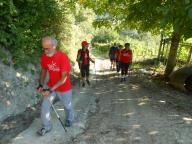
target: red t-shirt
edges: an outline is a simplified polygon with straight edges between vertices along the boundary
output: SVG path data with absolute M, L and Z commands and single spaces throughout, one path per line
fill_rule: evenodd
M 84 60 L 83 64 L 86 65 L 88 65 L 89 64 L 88 53 L 89 52 L 85 51 L 80 50 L 79 52 L 78 50 L 78 56 L 81 57 L 81 54 L 84 54 Z
M 86 52 L 88 51 L 84 52 L 84 65 L 88 65 L 89 64 L 88 57 L 88 52 Z
M 118 49 L 115 54 L 116 56 L 116 60 L 120 61 L 120 59 L 121 51 L 123 50 L 119 49 Z
M 127 50 L 123 49 L 121 52 L 120 61 L 124 63 L 130 63 L 132 60 L 132 51 L 131 50 Z
M 62 76 L 62 72 L 65 72 L 70 73 L 71 69 L 70 62 L 66 54 L 62 52 L 58 51 L 56 54 L 51 57 L 46 56 L 46 54 L 44 53 L 41 58 L 41 66 L 43 69 L 47 69 L 49 74 L 49 78 L 48 85 L 50 88 L 54 86 L 60 79 L 61 81 Z M 60 92 L 65 92 L 71 89 L 72 86 L 71 85 L 70 77 L 68 74 L 68 76 L 65 83 L 56 89 L 55 91 Z

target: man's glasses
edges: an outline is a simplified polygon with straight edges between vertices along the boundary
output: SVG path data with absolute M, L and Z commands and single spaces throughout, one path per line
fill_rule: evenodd
M 46 51 L 52 49 L 50 47 L 48 48 L 42 48 L 43 51 Z

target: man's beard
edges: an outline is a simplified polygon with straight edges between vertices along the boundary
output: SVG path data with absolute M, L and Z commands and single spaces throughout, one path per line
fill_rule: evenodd
M 56 53 L 54 52 L 48 52 L 47 51 L 46 56 L 51 57 Z

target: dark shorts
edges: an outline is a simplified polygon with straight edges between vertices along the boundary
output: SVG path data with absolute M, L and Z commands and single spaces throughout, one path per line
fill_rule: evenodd
M 115 56 L 110 56 L 110 60 L 111 62 L 115 62 L 116 60 Z
M 87 78 L 89 75 L 89 65 L 82 65 L 81 68 L 81 75 L 84 79 L 85 75 Z

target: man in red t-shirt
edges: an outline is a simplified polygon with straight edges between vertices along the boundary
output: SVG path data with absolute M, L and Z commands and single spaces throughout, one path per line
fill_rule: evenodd
M 126 80 L 127 72 L 128 74 L 128 69 L 130 65 L 132 62 L 132 50 L 130 48 L 130 43 L 125 43 L 125 47 L 121 52 L 120 56 L 121 68 L 121 77 L 122 75 L 121 79 L 121 83 L 122 82 Z
M 57 44 L 57 40 L 53 38 L 49 37 L 46 37 L 42 39 L 42 47 L 43 47 L 45 51 L 42 56 L 41 59 L 41 73 L 39 81 L 39 85 L 37 89 L 39 93 L 41 93 L 44 97 L 42 105 L 41 110 L 42 128 L 37 131 L 38 134 L 43 135 L 47 132 L 49 132 L 52 128 L 52 126 L 50 120 L 50 112 L 51 104 L 55 98 L 56 97 L 58 97 L 63 103 L 66 116 L 65 125 L 65 126 L 70 127 L 72 123 L 73 119 L 72 96 L 72 88 L 70 78 L 70 73 L 71 69 L 70 62 L 66 54 L 62 52 L 56 50 Z M 49 74 L 49 79 L 47 84 L 49 88 L 44 91 L 43 90 L 43 86 L 47 73 Z
M 80 44 L 82 44 L 82 49 L 78 51 L 77 57 L 77 61 L 79 64 L 81 74 L 82 80 L 82 87 L 86 86 L 85 85 L 85 80 L 86 80 L 88 85 L 90 85 L 89 76 L 89 72 L 90 60 L 93 64 L 94 63 L 96 62 L 91 58 L 90 57 L 88 47 L 89 47 L 89 43 L 86 41 L 84 41 Z

